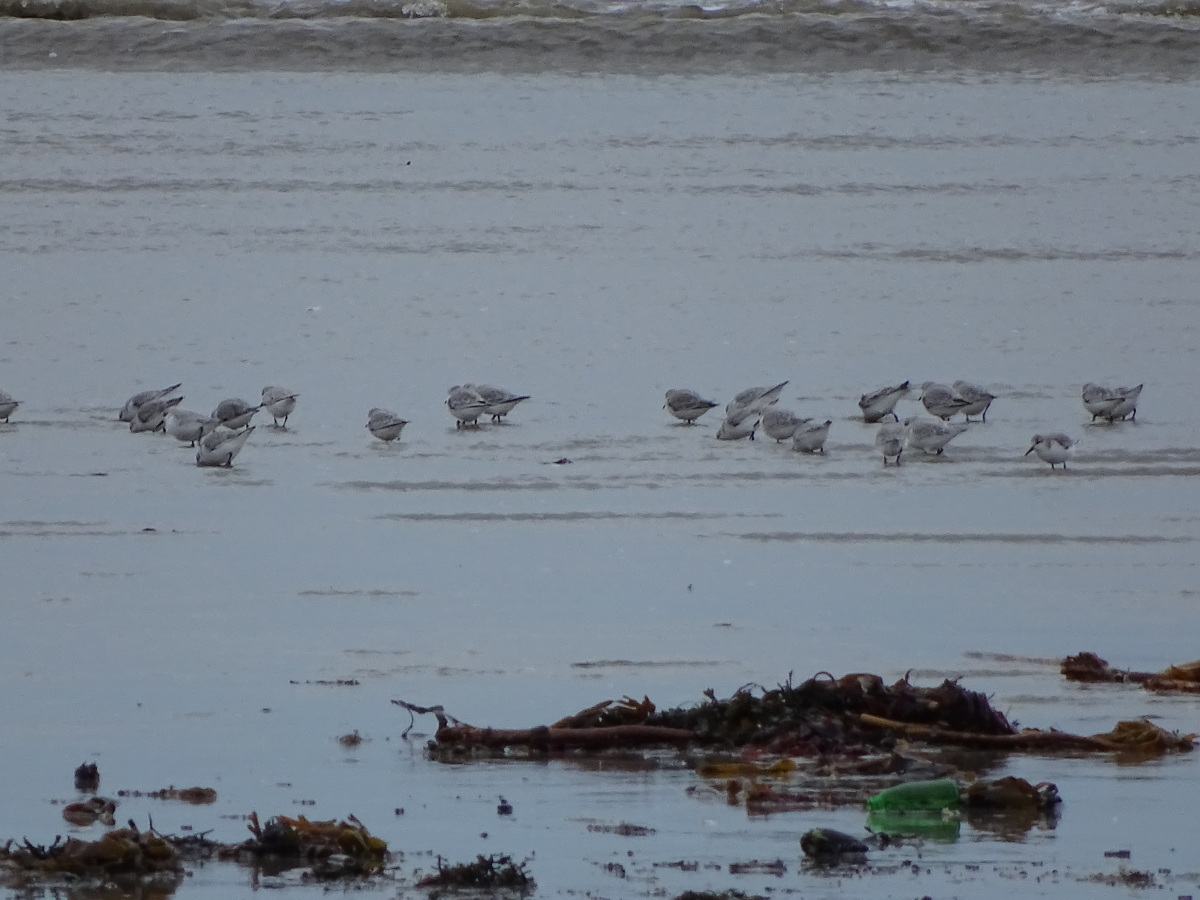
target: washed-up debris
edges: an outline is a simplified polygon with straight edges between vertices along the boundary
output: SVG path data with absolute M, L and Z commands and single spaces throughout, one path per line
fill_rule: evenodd
M 1024 779 L 1010 776 L 991 781 L 977 781 L 969 785 L 962 791 L 963 803 L 962 815 L 977 832 L 990 832 L 1004 839 L 1020 839 L 1032 829 L 1050 830 L 1056 827 L 1061 803 L 1057 787 L 1048 781 L 1034 785 Z
M 938 811 L 957 808 L 961 802 L 958 786 L 954 780 L 949 778 L 904 782 L 886 789 L 869 798 L 867 804 L 868 810 L 917 811 Z
M 124 798 L 144 798 L 168 801 L 179 801 L 195 805 L 205 805 L 215 803 L 217 796 L 215 789 L 204 787 L 195 787 L 178 789 L 173 786 L 163 789 L 151 791 L 125 790 L 118 791 L 118 796 Z
M 168 894 L 182 877 L 182 865 L 179 854 L 172 841 L 153 830 L 140 831 L 131 821 L 129 827 L 110 831 L 93 842 L 69 838 L 64 842 L 58 837 L 48 846 L 35 845 L 26 839 L 19 846 L 10 840 L 0 850 L 0 871 L 5 875 L 4 882 L 29 884 L 36 880 L 53 882 L 63 878 L 82 879 L 114 879 L 120 876 L 130 879 L 154 879 L 156 884 L 165 879 Z
M 102 824 L 110 827 L 115 824 L 114 816 L 117 805 L 116 801 L 103 797 L 95 796 L 85 801 L 70 803 L 63 808 L 62 815 L 67 822 L 78 827 L 90 826 L 98 821 Z
M 437 872 L 417 881 L 417 887 L 424 888 L 482 889 L 510 889 L 523 893 L 534 890 L 536 884 L 526 870 L 526 862 L 515 863 L 510 856 L 479 855 L 474 862 L 444 866 L 440 855 L 437 859 Z
M 1015 730 L 1002 713 L 992 709 L 985 695 L 967 690 L 948 680 L 933 688 L 916 687 L 904 678 L 889 687 L 877 674 L 853 673 L 836 680 L 827 673 L 821 673 L 797 686 L 789 682 L 769 691 L 748 685 L 726 700 L 718 700 L 711 690 L 705 693 L 708 702 L 692 707 L 667 710 L 648 720 L 652 723 L 690 729 L 699 744 L 758 747 L 768 752 L 784 755 L 860 755 L 877 750 L 882 740 L 871 728 L 863 728 L 859 719 L 865 715 L 959 729 L 984 734 L 1010 734 Z
M 738 890 L 714 891 L 692 891 L 688 890 L 678 895 L 673 900 L 768 900 L 762 895 L 748 895 Z
M 1102 884 L 1109 886 L 1117 886 L 1146 889 L 1159 886 L 1154 873 L 1147 871 L 1121 869 L 1115 874 L 1097 874 L 1088 876 L 1080 880 L 1087 882 Z
M 204 835 L 162 835 L 153 829 L 139 830 L 131 819 L 127 828 L 110 831 L 95 841 L 56 838 L 50 846 L 37 846 L 26 840 L 19 845 L 10 840 L 0 848 L 0 885 L 28 887 L 84 879 L 118 883 L 122 890 L 140 895 L 151 889 L 155 896 L 171 894 L 182 880 L 184 861 L 199 862 L 212 859 L 261 862 L 268 859 L 308 865 L 314 878 L 323 880 L 373 875 L 382 870 L 387 858 L 387 843 L 372 835 L 353 815 L 346 821 L 311 822 L 304 818 L 275 817 L 261 826 L 256 813 L 251 814 L 249 827 L 254 837 L 236 845 L 211 841 Z
M 523 747 L 535 750 L 601 749 L 669 744 L 684 744 L 694 737 L 686 730 L 645 724 L 645 720 L 654 712 L 654 705 L 647 700 L 636 701 L 626 698 L 619 703 L 606 701 L 550 726 L 540 726 L 529 729 L 504 729 L 480 728 L 462 723 L 445 713 L 442 707 L 420 707 L 401 700 L 390 701 L 416 714 L 433 713 L 440 723 L 434 741 L 439 744 L 468 748 L 479 747 L 501 750 L 510 747 Z
M 915 837 L 946 842 L 956 840 L 960 830 L 960 817 L 965 816 L 976 829 L 1016 836 L 1026 833 L 1037 824 L 1046 829 L 1055 827 L 1060 799 L 1057 787 L 1048 781 L 1034 785 L 1022 778 L 1009 776 L 994 780 L 977 780 L 960 789 L 955 781 L 947 778 L 903 783 L 887 789 L 868 800 L 868 827 L 874 833 L 891 837 Z
M 271 857 L 324 863 L 322 871 L 313 871 L 320 877 L 333 877 L 329 872 L 336 870 L 336 877 L 373 875 L 381 871 L 387 859 L 387 843 L 375 836 L 352 814 L 345 820 L 310 821 L 305 817 L 275 816 L 262 825 L 254 811 L 247 826 L 253 836 L 237 847 L 238 851 L 258 857 Z M 346 857 L 346 860 L 334 860 L 333 857 Z
M 617 824 L 589 823 L 587 827 L 588 832 L 611 834 L 627 837 L 643 837 L 653 835 L 657 830 L 651 827 L 622 822 Z
M 826 828 L 814 828 L 805 833 L 800 839 L 800 846 L 805 855 L 812 859 L 827 862 L 835 862 L 856 861 L 860 858 L 864 858 L 868 850 L 868 845 L 856 838 L 843 832 Z
M 1057 786 L 1049 782 L 1042 782 L 1035 785 L 1024 779 L 1012 775 L 991 781 L 981 780 L 968 785 L 961 793 L 963 805 L 969 809 L 992 810 L 1028 810 L 1051 813 L 1061 802 Z
M 98 790 L 100 782 L 100 777 L 98 767 L 95 763 L 85 763 L 77 767 L 74 772 L 74 785 L 77 790 L 92 792 Z
M 843 758 L 875 754 L 894 745 L 897 737 L 937 744 L 1014 751 L 1128 751 L 1148 754 L 1192 750 L 1194 736 L 1167 732 L 1147 722 L 1122 722 L 1109 734 L 1080 736 L 1054 730 L 1016 729 L 981 693 L 969 691 L 950 679 L 932 688 L 914 686 L 906 677 L 889 686 L 877 675 L 855 673 L 836 679 L 826 672 L 799 684 L 787 683 L 771 690 L 749 685 L 723 701 L 708 690 L 705 704 L 658 711 L 648 699 L 601 703 L 551 725 L 525 729 L 478 728 L 455 720 L 440 707 L 419 707 L 402 700 L 391 701 L 413 713 L 434 713 L 439 723 L 430 752 L 455 753 L 480 748 L 497 752 L 521 749 L 534 753 L 570 750 L 600 750 L 664 745 L 725 748 L 784 756 Z
M 1158 673 L 1138 672 L 1111 668 L 1107 661 L 1092 652 L 1085 652 L 1065 658 L 1061 666 L 1062 675 L 1069 680 L 1093 683 L 1138 683 L 1148 690 L 1163 693 L 1177 692 L 1190 693 L 1200 693 L 1200 660 L 1172 666 Z
M 895 721 L 865 715 L 860 718 L 862 723 L 925 742 L 983 749 L 1041 752 L 1083 751 L 1098 752 L 1118 752 L 1149 756 L 1193 750 L 1196 735 L 1167 731 L 1145 720 L 1121 721 L 1110 732 L 1086 736 L 1051 730 L 1025 729 L 1008 735 L 987 735 Z

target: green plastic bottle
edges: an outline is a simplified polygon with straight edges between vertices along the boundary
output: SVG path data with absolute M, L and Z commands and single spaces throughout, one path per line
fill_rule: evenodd
M 868 799 L 867 804 L 869 810 L 906 811 L 910 810 L 931 811 L 957 808 L 960 804 L 960 797 L 958 787 L 955 781 L 949 777 L 934 780 L 906 782 L 884 790 Z

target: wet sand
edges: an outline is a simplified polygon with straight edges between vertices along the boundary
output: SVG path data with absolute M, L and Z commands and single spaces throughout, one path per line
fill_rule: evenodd
M 874 896 L 1026 894 L 1087 897 L 1127 890 L 1081 879 L 1133 867 L 1183 895 L 1200 884 L 1187 848 L 1197 763 L 1191 754 L 1129 768 L 1110 760 L 1015 758 L 997 772 L 1057 782 L 1066 802 L 1058 827 L 1009 839 L 965 826 L 957 843 L 922 847 L 920 871 L 898 867 L 912 852 L 880 854 L 868 873 L 815 874 L 801 864 L 797 837 L 815 824 L 861 832 L 861 809 L 749 817 L 672 758 L 633 772 L 565 761 L 447 766 L 428 761 L 390 698 L 435 705 L 474 725 L 532 726 L 626 693 L 669 706 L 826 670 L 934 682 L 957 676 L 1022 724 L 1090 733 L 1145 714 L 1167 728 L 1196 731 L 1196 701 L 1062 683 L 1052 660 L 1088 648 L 1124 668 L 1153 670 L 1195 657 L 1198 436 L 1190 405 L 1196 354 L 1192 84 L 1019 80 L 504 78 L 268 75 L 9 75 L 0 247 L 5 259 L 0 387 L 24 402 L 0 436 L 5 504 L 0 523 L 6 626 L 0 633 L 2 836 L 52 841 L 79 762 L 99 762 L 103 793 L 201 784 L 218 790 L 217 804 L 197 809 L 143 799 L 123 802 L 117 816 L 239 840 L 248 812 L 358 817 L 399 851 L 405 893 L 415 868 L 491 852 L 527 858 L 541 895 L 642 896 L 708 888 Z M 195 410 L 281 382 L 302 395 L 286 432 L 263 422 L 232 470 L 202 470 L 173 438 L 130 434 L 115 412 L 133 391 L 177 382 Z M 943 454 L 885 470 L 855 409 L 859 394 L 888 382 L 962 378 L 986 384 L 1000 399 Z M 688 386 L 722 403 L 743 387 L 789 379 L 781 404 L 835 422 L 824 458 L 768 443 L 716 442 L 717 411 L 688 429 L 660 409 L 666 388 Z M 459 432 L 441 402 L 448 386 L 486 380 L 533 396 L 501 425 Z M 1137 422 L 1090 426 L 1078 393 L 1084 380 L 1147 384 Z M 1064 429 L 1082 440 L 1067 473 L 1022 456 L 1033 432 Z M 227 896 L 250 883 L 246 870 L 207 865 L 180 889 L 180 896 Z M 413 421 L 394 446 L 373 440 L 364 426 L 370 406 L 388 406 Z M 731 875 L 730 862 L 783 859 L 784 876 Z M 642 839 L 589 831 L 587 825 L 626 822 L 655 829 Z M 351 751 L 335 740 L 356 728 L 369 740 Z

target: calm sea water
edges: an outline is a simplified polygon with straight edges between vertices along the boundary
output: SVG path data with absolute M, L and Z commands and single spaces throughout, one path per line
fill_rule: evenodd
M 861 832 L 860 810 L 751 819 L 684 769 L 600 773 L 566 763 L 439 767 L 398 735 L 410 722 L 388 700 L 434 704 L 475 725 L 530 726 L 627 693 L 667 706 L 819 672 L 871 671 L 928 683 L 959 676 L 1023 724 L 1091 733 L 1146 713 L 1168 728 L 1196 730 L 1196 701 L 1062 684 L 1054 659 L 1087 648 L 1126 668 L 1155 669 L 1196 657 L 1200 427 L 1191 409 L 1200 350 L 1196 82 L 1173 70 L 1099 78 L 1044 73 L 604 74 L 265 71 L 218 42 L 174 61 L 228 72 L 154 71 L 4 68 L 0 96 L 0 387 L 24 402 L 0 433 L 4 627 L 0 631 L 0 835 L 52 841 L 77 763 L 97 760 L 105 793 L 199 784 L 217 788 L 218 804 L 202 810 L 127 800 L 118 815 L 240 839 L 246 812 L 359 817 L 406 855 L 401 870 L 493 851 L 528 857 L 542 895 L 640 896 L 710 888 L 841 896 L 846 885 L 802 871 L 796 837 L 818 823 Z M 1120 848 L 1177 894 L 1200 888 L 1189 846 L 1198 764 L 1186 756 L 1131 768 L 1095 760 L 1014 759 L 1008 772 L 1058 783 L 1068 803 L 1059 826 L 1007 842 L 967 827 L 960 842 L 923 849 L 929 872 L 858 880 L 862 896 L 992 895 L 1034 865 L 1022 891 L 1056 897 L 1114 893 L 1084 877 L 1117 870 L 1102 852 Z M 202 470 L 173 438 L 130 434 L 115 412 L 130 393 L 179 381 L 193 410 L 283 383 L 301 395 L 286 431 L 263 420 L 232 471 Z M 855 411 L 859 394 L 889 382 L 979 381 L 999 396 L 988 415 L 939 456 L 885 469 Z M 824 458 L 766 442 L 716 442 L 717 412 L 688 429 L 661 410 L 664 390 L 687 385 L 723 403 L 741 388 L 790 379 L 780 405 L 835 421 Z M 533 396 L 500 425 L 458 432 L 442 403 L 449 385 L 486 380 Z M 0 20 L 5 54 L 31 36 L 64 47 L 98 30 L 176 34 L 163 20 L 95 16 L 81 23 Z M 1091 426 L 1078 397 L 1083 381 L 1146 385 L 1136 422 Z M 1075 435 L 1081 449 L 1065 473 L 1023 455 L 1035 431 Z M 207 867 L 179 895 L 224 897 L 248 887 L 245 871 Z M 412 421 L 395 446 L 372 440 L 364 426 L 370 406 L 391 407 Z M 784 878 L 729 875 L 727 863 L 758 858 L 786 861 Z M 626 821 L 657 829 L 649 840 L 593 833 L 586 825 Z M 179 31 L 270 29 L 270 23 L 192 18 Z M 347 752 L 335 738 L 357 728 L 369 741 Z M 1179 37 L 1189 22 L 1157 18 L 1154 28 Z M 712 864 L 690 873 L 661 865 L 682 858 Z M 511 821 L 494 814 L 501 793 L 517 807 Z M 392 17 L 389 28 L 442 28 Z

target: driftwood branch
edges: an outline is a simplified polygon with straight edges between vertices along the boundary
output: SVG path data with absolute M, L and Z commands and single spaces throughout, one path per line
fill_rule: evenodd
M 557 750 L 578 748 L 599 749 L 667 744 L 685 744 L 694 737 L 691 730 L 647 725 L 625 725 L 606 727 L 583 728 L 542 726 L 529 729 L 503 729 L 481 728 L 461 724 L 455 725 L 442 724 L 439 718 L 439 727 L 434 739 L 439 743 L 493 748 L 516 747 Z
M 1014 734 L 996 735 L 963 732 L 933 726 L 901 722 L 863 713 L 857 718 L 865 726 L 891 730 L 926 742 L 987 749 L 1025 750 L 1084 750 L 1094 752 L 1131 752 L 1158 753 L 1193 749 L 1194 735 L 1181 735 L 1163 730 L 1147 722 L 1119 722 L 1111 733 L 1086 736 L 1051 730 L 1025 729 Z
M 1155 673 L 1131 671 L 1114 668 L 1096 654 L 1086 651 L 1077 655 L 1064 658 L 1060 670 L 1067 680 L 1091 683 L 1134 683 L 1142 685 L 1145 689 L 1163 693 L 1179 692 L 1186 693 L 1200 693 L 1200 660 L 1169 667 L 1161 672 Z

